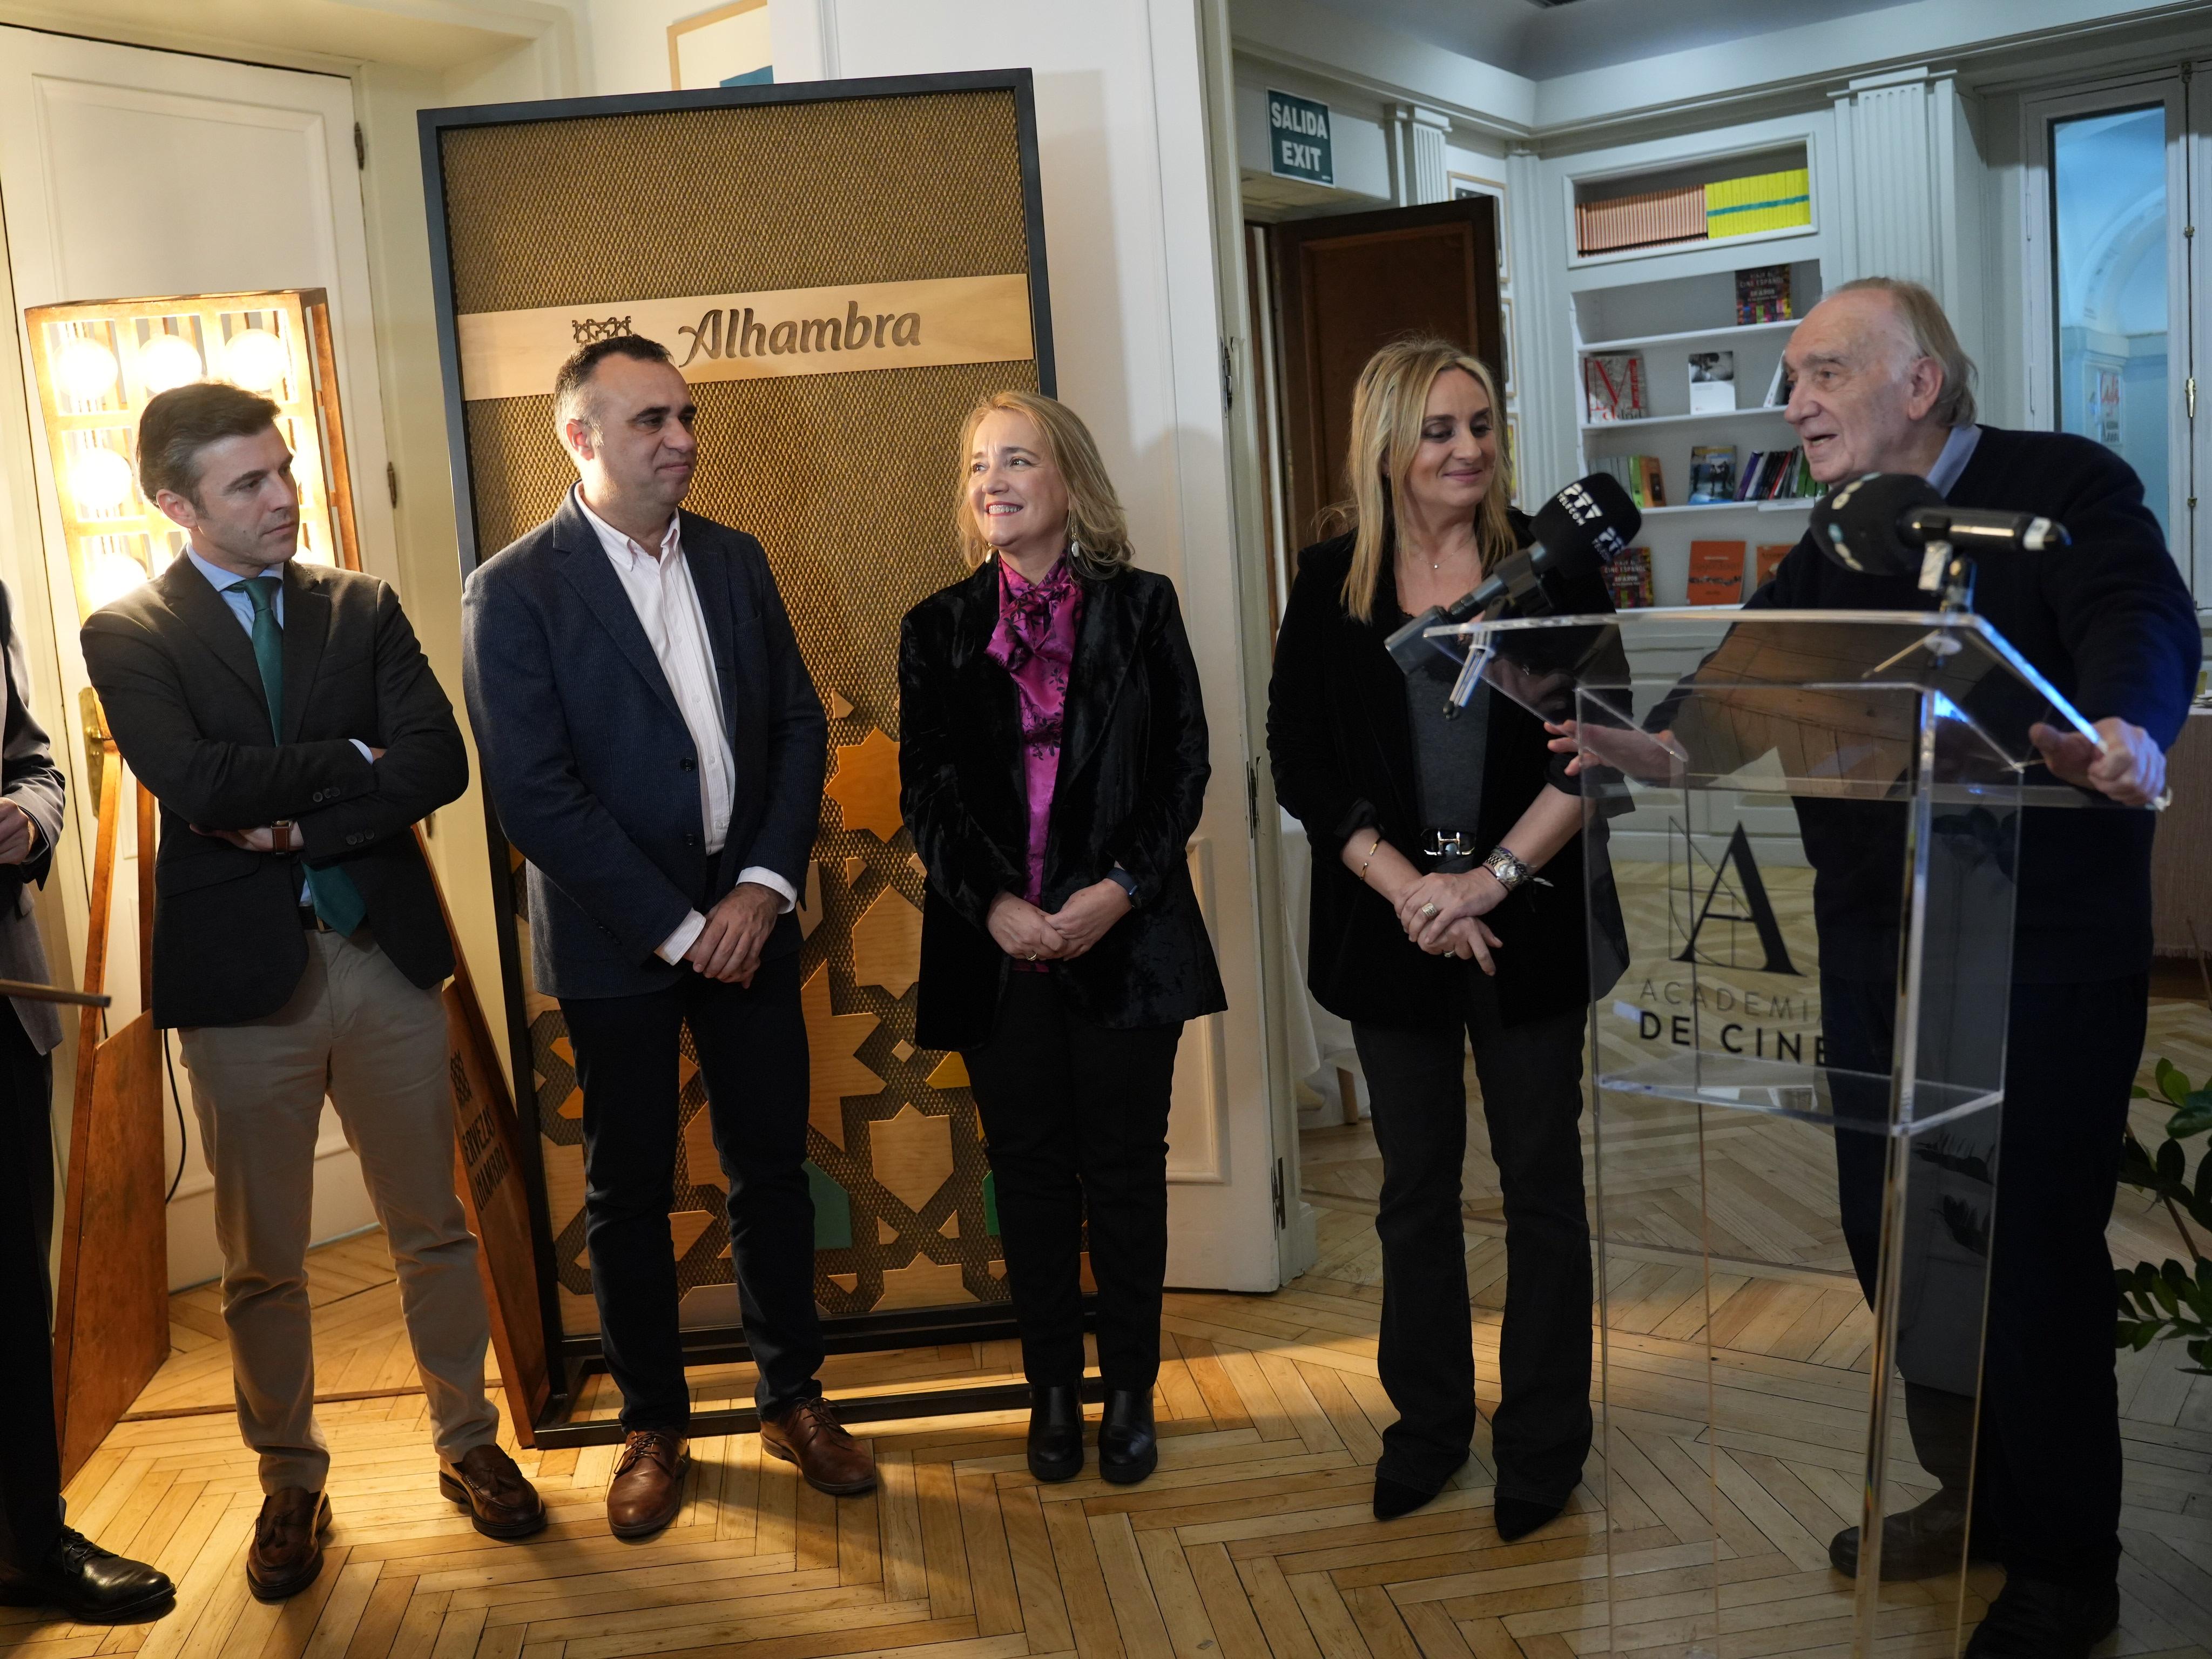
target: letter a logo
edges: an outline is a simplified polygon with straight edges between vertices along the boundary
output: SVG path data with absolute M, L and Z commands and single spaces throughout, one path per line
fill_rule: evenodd
M 1716 966 L 1746 968 L 1749 963 L 1734 960 L 1735 924 L 1753 926 L 1765 960 L 1759 972 L 1800 976 L 1789 955 L 1778 920 L 1755 861 L 1743 825 L 1734 829 L 1702 903 L 1690 926 L 1683 950 L 1674 960 Z M 1698 951 L 1699 937 L 1708 921 L 1729 924 L 1729 960 Z M 1715 905 L 1724 897 L 1742 908 L 1741 912 L 1716 910 Z M 1735 877 L 1733 887 L 1727 885 L 1732 867 Z

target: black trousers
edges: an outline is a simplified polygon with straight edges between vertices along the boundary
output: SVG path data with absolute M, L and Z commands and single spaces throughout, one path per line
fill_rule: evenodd
M 1579 1133 L 1584 1013 L 1580 1008 L 1510 1027 L 1500 1019 L 1493 981 L 1469 964 L 1464 1024 L 1412 1030 L 1354 1024 L 1355 1042 L 1371 1096 L 1373 1129 L 1385 1171 L 1376 1228 L 1383 1249 L 1384 1299 L 1378 1352 L 1380 1381 L 1401 1416 L 1385 1432 L 1378 1475 L 1417 1490 L 1436 1491 L 1468 1457 L 1477 1419 L 1462 1207 L 1462 1172 L 1468 1124 L 1462 1059 L 1471 1042 L 1507 1224 L 1508 1285 L 1500 1352 L 1501 1402 L 1492 1421 L 1498 1492 L 1538 1503 L 1564 1504 L 1579 1480 L 1591 1440 L 1592 1272 Z
M 678 1327 L 678 1295 L 669 1219 L 678 1133 L 678 1047 L 681 1028 L 690 1025 L 705 1085 L 714 1139 L 730 1186 L 727 1209 L 744 1336 L 759 1371 L 755 1400 L 766 1415 L 821 1392 L 815 1375 L 824 1354 L 813 1292 L 814 1218 L 805 1162 L 810 1082 L 807 1037 L 799 998 L 799 960 L 795 953 L 763 964 L 749 990 L 687 970 L 671 988 L 633 997 L 562 1000 L 584 1098 L 586 1234 L 606 1365 L 623 1394 L 623 1428 L 685 1431 L 690 1408 Z
M 2008 1572 L 2093 1589 L 2112 1585 L 2118 1571 L 2123 1472 L 2115 1368 L 2113 1271 L 2106 1232 L 2113 1210 L 2124 1125 L 2148 1021 L 2147 975 L 2080 983 L 2014 986 L 2011 993 L 2001 1138 L 1998 1146 L 1978 1438 L 1973 1477 L 1977 1530 L 1991 1524 Z M 1895 1009 L 1893 987 L 1823 978 L 1823 1024 L 1832 1064 L 1887 1071 Z M 1838 1133 L 1838 1186 L 1845 1235 L 1861 1283 L 1870 1296 L 1877 1266 L 1882 1155 L 1878 1135 Z M 1940 1478 L 1961 1467 L 1966 1404 L 1917 1380 L 1907 1364 L 1908 1414 L 1920 1461 Z M 1830 1075 L 1839 1114 L 1866 1085 Z
M 38 1560 L 52 1547 L 60 1527 L 60 1474 L 55 1436 L 48 1254 L 54 1200 L 50 1131 L 51 1060 L 35 1050 L 12 1008 L 0 1002 L 0 1414 L 7 1443 L 0 1463 L 0 1554 L 18 1564 Z
M 990 1042 L 963 1052 L 988 1145 L 1000 1229 L 1028 1380 L 1034 1388 L 1079 1384 L 1084 1370 L 1079 1261 L 1087 1212 L 1091 1264 L 1097 1289 L 1097 1348 L 1104 1386 L 1149 1392 L 1158 1375 L 1167 1242 L 1166 1139 L 1175 1055 L 1182 1025 L 1112 1030 L 1069 1011 L 1054 973 L 1011 972 Z

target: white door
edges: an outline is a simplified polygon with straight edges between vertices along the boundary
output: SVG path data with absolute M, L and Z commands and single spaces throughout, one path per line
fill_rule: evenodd
M 21 330 L 23 307 L 53 302 L 289 288 L 321 288 L 329 295 L 352 474 L 379 480 L 386 467 L 349 81 L 342 77 L 289 71 L 0 27 L 0 184 L 17 348 L 27 379 L 30 358 Z M 23 567 L 37 555 L 16 547 L 7 574 L 16 592 L 47 590 L 63 708 L 39 710 L 71 783 L 74 836 L 54 879 L 76 885 L 66 936 L 48 938 L 57 974 L 73 979 L 63 953 L 81 960 L 91 841 L 76 704 L 85 679 L 76 637 L 79 623 L 34 396 L 17 410 L 0 410 L 0 489 L 33 476 L 45 541 L 45 582 Z M 170 1278 L 179 1285 L 211 1278 L 221 1269 L 197 1127 L 187 1112 L 189 1145 L 170 1144 L 171 1171 L 183 1168 L 169 1215 Z M 318 1239 L 368 1224 L 374 1219 L 356 1161 L 327 1107 L 318 1157 L 314 1224 Z M 136 865 L 126 811 L 111 939 L 112 1030 L 137 1014 Z M 394 573 L 392 524 L 385 492 L 371 486 L 355 494 L 365 564 L 389 580 Z M 18 611 L 26 631 L 40 623 Z

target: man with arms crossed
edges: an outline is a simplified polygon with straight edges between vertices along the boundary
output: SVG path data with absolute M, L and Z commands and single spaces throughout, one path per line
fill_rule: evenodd
M 465 690 L 489 789 L 505 835 L 526 859 L 535 986 L 561 1000 L 584 1097 L 587 1240 L 606 1364 L 623 1393 L 625 1439 L 607 1495 L 611 1530 L 629 1538 L 665 1528 L 681 1505 L 690 1414 L 671 1229 L 681 1029 L 690 1027 L 726 1175 L 733 1259 L 766 1451 L 793 1462 L 818 1490 L 850 1494 L 874 1484 L 872 1458 L 838 1425 L 814 1377 L 823 1352 L 812 1291 L 813 1213 L 804 1164 L 810 1084 L 793 907 L 817 832 L 827 723 L 760 544 L 749 536 L 679 509 L 697 464 L 692 395 L 663 347 L 629 335 L 586 346 L 562 365 L 553 388 L 556 426 L 580 478 L 552 518 L 487 562 L 468 580 L 464 608 Z
M 231 386 L 206 382 L 157 395 L 141 416 L 139 463 L 143 494 L 189 534 L 189 548 L 158 577 L 89 617 L 81 634 L 85 659 L 122 756 L 161 804 L 152 1012 L 157 1026 L 179 1028 L 211 1172 L 240 1428 L 259 1454 L 264 1502 L 246 1565 L 252 1592 L 273 1601 L 307 1588 L 320 1571 L 329 1453 L 313 1414 L 313 1366 L 307 1274 L 316 1140 L 325 1094 L 337 1110 L 388 1237 L 440 1457 L 439 1486 L 490 1537 L 520 1537 L 544 1527 L 544 1505 L 496 1440 L 498 1417 L 483 1387 L 489 1327 L 476 1250 L 453 1188 L 454 1136 L 441 983 L 453 970 L 451 943 L 411 825 L 465 787 L 467 760 L 452 712 L 390 587 L 368 574 L 296 563 L 299 496 L 275 404 Z
M 54 1606 L 79 1623 L 102 1623 L 155 1616 L 173 1605 L 172 1581 L 153 1566 L 113 1556 L 64 1524 L 55 1418 L 47 1250 L 54 1210 L 51 1054 L 64 1034 L 55 1004 L 17 999 L 0 1010 L 0 1421 L 8 1424 L 6 1452 L 0 1455 L 0 1603 Z M 33 908 L 33 890 L 46 879 L 63 822 L 66 781 L 52 760 L 46 736 L 27 708 L 23 658 L 12 620 L 13 595 L 0 586 L 0 668 L 4 673 L 4 733 L 0 735 L 0 977 L 46 983 L 50 972 Z
M 2027 811 L 2020 836 L 2012 998 L 1977 1455 L 1973 1401 L 1907 1376 L 1907 1413 L 1916 1450 L 1943 1490 L 1885 1525 L 1885 1577 L 1954 1572 L 1960 1559 L 1971 1468 L 1974 1555 L 2003 1560 L 2007 1583 L 1966 1649 L 1973 1659 L 2083 1655 L 2117 1624 L 2122 1463 L 2114 1366 L 2112 1269 L 2105 1234 L 2115 1199 L 2122 1133 L 2145 1033 L 2151 933 L 2149 865 L 2154 814 L 2090 809 Z M 2068 526 L 2072 547 L 1981 559 L 1975 607 L 2100 730 L 2103 744 L 2041 726 L 2031 733 L 2053 775 L 2125 805 L 2143 806 L 2163 791 L 2166 753 L 2185 720 L 2202 652 L 2195 611 L 2132 469 L 2110 451 L 2082 437 L 1976 426 L 1971 365 L 1933 295 L 1919 285 L 1877 277 L 1844 285 L 1807 314 L 1784 353 L 1796 387 L 1785 412 L 1823 486 L 1871 471 L 1920 475 L 1955 506 L 2033 512 Z M 1798 803 L 1823 945 L 1822 1012 L 1832 1065 L 1887 1073 L 1893 1023 L 1899 838 L 1858 835 L 1867 807 L 1807 800 Z M 1927 610 L 1911 579 L 1862 576 L 1825 558 L 1808 536 L 1745 608 Z M 1880 1136 L 1838 1134 L 1844 1229 L 1863 1282 L 1871 1286 L 1879 1246 Z M 1850 976 L 1852 947 L 1887 950 L 1887 980 Z M 1856 1572 L 1859 1538 L 1852 1528 L 1831 1547 L 1835 1565 Z

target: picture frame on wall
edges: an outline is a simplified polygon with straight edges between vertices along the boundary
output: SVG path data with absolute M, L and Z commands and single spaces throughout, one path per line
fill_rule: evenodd
M 1510 236 L 1507 210 L 1508 194 L 1504 183 L 1462 173 L 1449 173 L 1446 179 L 1454 200 L 1486 196 L 1496 201 L 1498 258 L 1498 280 L 1501 289 L 1510 286 Z
M 667 29 L 672 90 L 684 90 L 774 83 L 774 77 L 768 0 L 732 0 L 729 3 L 670 24 Z

